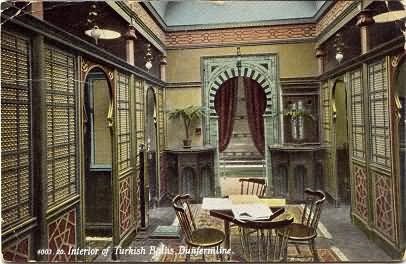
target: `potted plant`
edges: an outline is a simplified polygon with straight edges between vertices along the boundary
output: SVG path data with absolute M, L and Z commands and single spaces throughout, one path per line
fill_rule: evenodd
M 313 121 L 317 120 L 316 119 L 314 115 L 313 115 L 309 112 L 305 110 L 299 109 L 300 110 L 294 109 L 286 109 L 284 113 L 284 115 L 288 117 L 293 120 L 295 120 L 299 118 L 300 117 L 310 118 Z
M 308 129 L 304 128 L 309 126 L 305 124 L 312 124 L 316 121 L 316 117 L 307 109 L 301 108 L 297 109 L 292 107 L 288 107 L 284 109 L 283 115 L 288 119 L 284 119 L 289 122 L 285 126 L 287 125 L 285 132 L 287 137 L 286 138 L 289 142 L 292 141 L 297 143 L 300 142 L 305 141 L 309 139 Z M 312 121 L 309 123 L 307 123 L 306 119 Z
M 191 143 L 190 134 L 191 126 L 193 122 L 198 120 L 203 116 L 204 112 L 202 107 L 200 106 L 191 105 L 189 106 L 171 111 L 168 114 L 168 118 L 171 119 L 183 119 L 185 130 L 185 134 L 186 138 L 183 141 L 183 147 L 186 148 L 191 148 Z

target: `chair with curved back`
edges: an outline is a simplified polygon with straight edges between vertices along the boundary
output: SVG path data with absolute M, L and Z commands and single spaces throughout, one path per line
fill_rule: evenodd
M 287 245 L 289 234 L 289 226 L 293 223 L 294 218 L 288 214 L 278 220 L 273 219 L 257 221 L 236 220 L 236 225 L 238 225 L 240 229 L 240 240 L 242 253 L 245 261 L 270 262 L 286 262 L 287 258 Z
M 225 233 L 217 229 L 205 227 L 203 228 L 198 228 L 195 223 L 192 211 L 191 210 L 190 202 L 193 198 L 188 194 L 174 196 L 172 203 L 174 208 L 184 237 L 184 241 L 186 242 L 188 248 L 195 247 L 207 248 L 219 246 L 223 242 L 225 238 Z M 186 260 L 189 260 L 190 255 L 186 255 Z M 222 256 L 220 255 L 220 259 L 222 260 Z M 204 253 L 203 258 L 204 260 Z
M 315 239 L 317 236 L 317 230 L 320 217 L 321 213 L 322 206 L 326 199 L 325 193 L 319 190 L 315 191 L 311 189 L 307 188 L 305 191 L 306 198 L 300 223 L 294 223 L 289 226 L 289 244 L 295 244 L 298 251 L 300 252 L 298 245 L 305 244 L 309 245 L 311 251 L 314 259 L 318 263 L 319 259 L 315 245 Z
M 261 198 L 262 197 L 264 197 L 266 190 L 266 183 L 265 179 L 251 178 L 245 178 L 241 179 L 238 180 L 241 184 L 241 195 L 245 194 L 250 195 L 256 195 Z

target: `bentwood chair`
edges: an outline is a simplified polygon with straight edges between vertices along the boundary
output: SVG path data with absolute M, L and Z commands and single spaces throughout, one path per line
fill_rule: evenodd
M 206 227 L 202 228 L 198 228 L 195 223 L 193 215 L 190 204 L 192 197 L 188 194 L 174 196 L 172 203 L 174 208 L 184 237 L 184 240 L 189 250 L 192 247 L 198 247 L 205 248 L 216 247 L 220 245 L 224 240 L 225 236 L 224 232 L 214 228 L 210 228 Z M 189 261 L 190 256 L 188 253 L 186 256 L 186 261 Z M 223 260 L 221 253 L 218 257 Z M 203 253 L 203 260 L 205 257 Z
M 314 261 L 318 262 L 319 258 L 315 246 L 315 239 L 317 236 L 317 230 L 322 208 L 323 203 L 325 202 L 326 198 L 325 194 L 320 190 L 314 191 L 312 189 L 306 188 L 305 193 L 306 199 L 300 223 L 294 223 L 289 226 L 289 243 L 295 245 L 300 254 L 299 246 L 297 245 L 304 244 L 309 246 L 313 256 Z
M 266 184 L 265 179 L 251 178 L 245 178 L 238 180 L 241 184 L 241 195 L 245 194 L 250 195 L 256 195 L 261 198 L 264 197 L 266 189 Z
M 257 221 L 246 221 L 236 220 L 237 224 L 240 228 L 240 238 L 242 254 L 245 261 L 266 262 L 286 262 L 287 258 L 287 246 L 289 234 L 289 227 L 295 219 L 287 213 L 285 217 L 281 218 L 281 220 L 275 220 L 273 219 Z

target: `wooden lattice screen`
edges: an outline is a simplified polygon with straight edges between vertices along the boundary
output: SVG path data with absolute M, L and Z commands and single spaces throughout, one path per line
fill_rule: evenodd
M 159 140 L 159 147 L 161 152 L 164 150 L 165 146 L 165 122 L 164 117 L 165 119 L 164 112 L 164 97 L 163 90 L 161 89 L 156 90 L 158 91 L 158 117 L 157 124 L 158 122 Z
M 118 165 L 119 173 L 124 171 L 130 168 L 131 164 L 131 147 L 130 132 L 129 109 L 129 98 L 128 94 L 129 88 L 129 78 L 127 75 L 119 73 L 118 76 L 118 96 L 117 100 L 118 128 Z
M 52 205 L 77 193 L 78 166 L 77 117 L 76 105 L 77 99 L 77 91 L 75 83 L 75 61 L 74 56 L 50 46 L 46 46 L 45 71 L 45 77 L 47 81 L 46 101 L 47 107 L 47 159 L 48 181 L 48 205 Z
M 143 84 L 141 80 L 135 80 L 135 101 L 136 127 L 137 150 L 138 152 L 140 149 L 140 145 L 145 143 L 144 142 L 144 121 L 145 123 L 144 116 L 144 91 Z M 138 156 L 137 158 L 137 165 L 138 163 Z
M 137 158 L 136 156 L 137 185 L 136 183 L 137 188 L 136 193 L 140 194 L 140 179 L 139 174 L 142 173 L 140 166 L 144 161 L 140 159 L 144 156 L 140 157 L 140 151 L 141 147 L 144 143 L 144 133 L 145 135 L 144 128 L 144 94 L 143 81 L 136 79 L 134 80 L 135 90 L 135 108 L 134 106 L 135 111 L 136 133 Z M 137 226 L 141 226 L 141 217 L 137 217 Z M 140 212 L 141 204 L 139 201 L 137 204 L 137 212 Z
M 328 83 L 327 81 L 322 84 L 321 89 L 321 95 L 323 116 L 322 120 L 323 136 L 323 143 L 327 144 L 331 144 L 331 134 L 330 136 L 331 128 L 331 113 L 330 106 L 331 102 L 330 97 L 330 92 Z
M 364 113 L 363 104 L 363 94 L 362 79 L 361 70 L 355 70 L 349 74 L 349 81 L 351 93 L 351 99 L 352 121 L 352 151 L 353 157 L 363 160 L 365 160 L 366 155 L 365 152 L 365 146 L 364 142 L 365 138 Z
M 370 139 L 370 144 L 371 162 L 388 167 L 390 167 L 391 158 L 390 151 L 390 127 L 389 122 L 388 99 L 388 80 L 387 82 L 388 75 L 385 60 L 381 60 L 369 65 L 368 66 L 368 78 L 369 90 L 368 94 L 369 100 L 369 117 Z
M 23 38 L 3 32 L 1 35 L 1 89 L 1 124 L 2 128 L 1 137 L 1 186 L 2 196 L 1 200 L 2 214 L 2 226 L 3 230 L 7 229 L 10 225 L 14 226 L 32 216 L 32 191 L 31 158 L 31 140 L 30 136 L 31 124 L 31 115 L 30 106 L 31 102 L 30 83 L 30 41 Z
M 119 198 L 119 214 L 120 236 L 123 237 L 135 223 L 134 222 L 135 214 L 134 216 L 133 197 L 134 197 L 133 170 L 134 169 L 131 158 L 132 154 L 131 141 L 130 101 L 130 77 L 123 73 L 118 73 L 117 92 L 117 96 L 116 100 L 117 106 L 117 140 L 118 164 Z

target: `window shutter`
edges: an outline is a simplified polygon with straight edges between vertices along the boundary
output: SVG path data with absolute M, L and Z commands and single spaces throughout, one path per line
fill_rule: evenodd
M 128 94 L 129 90 L 129 78 L 126 74 L 118 73 L 118 95 L 117 102 L 118 124 L 118 169 L 120 173 L 130 168 L 131 164 L 130 156 L 131 152 L 130 137 L 129 107 L 129 98 Z
M 139 80 L 135 80 L 136 103 L 135 107 L 136 115 L 136 128 L 137 148 L 137 154 L 140 149 L 140 145 L 145 143 L 144 142 L 144 91 L 142 83 L 143 82 Z
M 48 45 L 46 48 L 46 57 L 45 61 L 46 65 L 45 77 L 48 83 L 46 95 L 47 113 L 47 143 L 48 191 L 48 205 L 52 205 L 77 193 L 78 166 L 77 135 L 77 113 L 76 108 L 77 94 L 75 82 L 75 61 L 73 55 L 61 51 Z
M 164 111 L 164 100 L 163 91 L 162 89 L 158 89 L 158 117 L 157 123 L 158 121 L 159 137 L 159 143 L 161 153 L 164 149 L 165 145 L 165 134 Z
M 30 69 L 30 45 L 29 41 L 14 35 L 3 32 L 1 36 L 1 112 L 1 123 L 2 127 L 1 140 L 1 184 L 2 196 L 1 200 L 2 214 L 2 227 L 4 230 L 11 225 L 15 225 L 23 221 L 32 216 L 32 185 L 31 162 L 31 116 Z
M 331 144 L 331 138 L 330 134 L 331 130 L 331 114 L 330 105 L 331 103 L 328 82 L 324 82 L 322 85 L 322 92 L 321 90 L 322 96 L 322 102 L 323 116 L 322 120 L 323 124 L 323 143 L 326 144 Z
M 360 70 L 355 70 L 349 74 L 350 82 L 352 109 L 352 137 L 353 157 L 365 160 L 365 147 L 364 143 L 365 137 L 364 116 L 363 101 L 363 97 L 362 76 Z
M 385 60 L 381 60 L 368 66 L 368 79 L 369 91 L 368 95 L 369 99 L 369 109 L 370 143 L 371 162 L 388 167 L 390 167 L 390 135 L 388 103 L 388 75 Z

